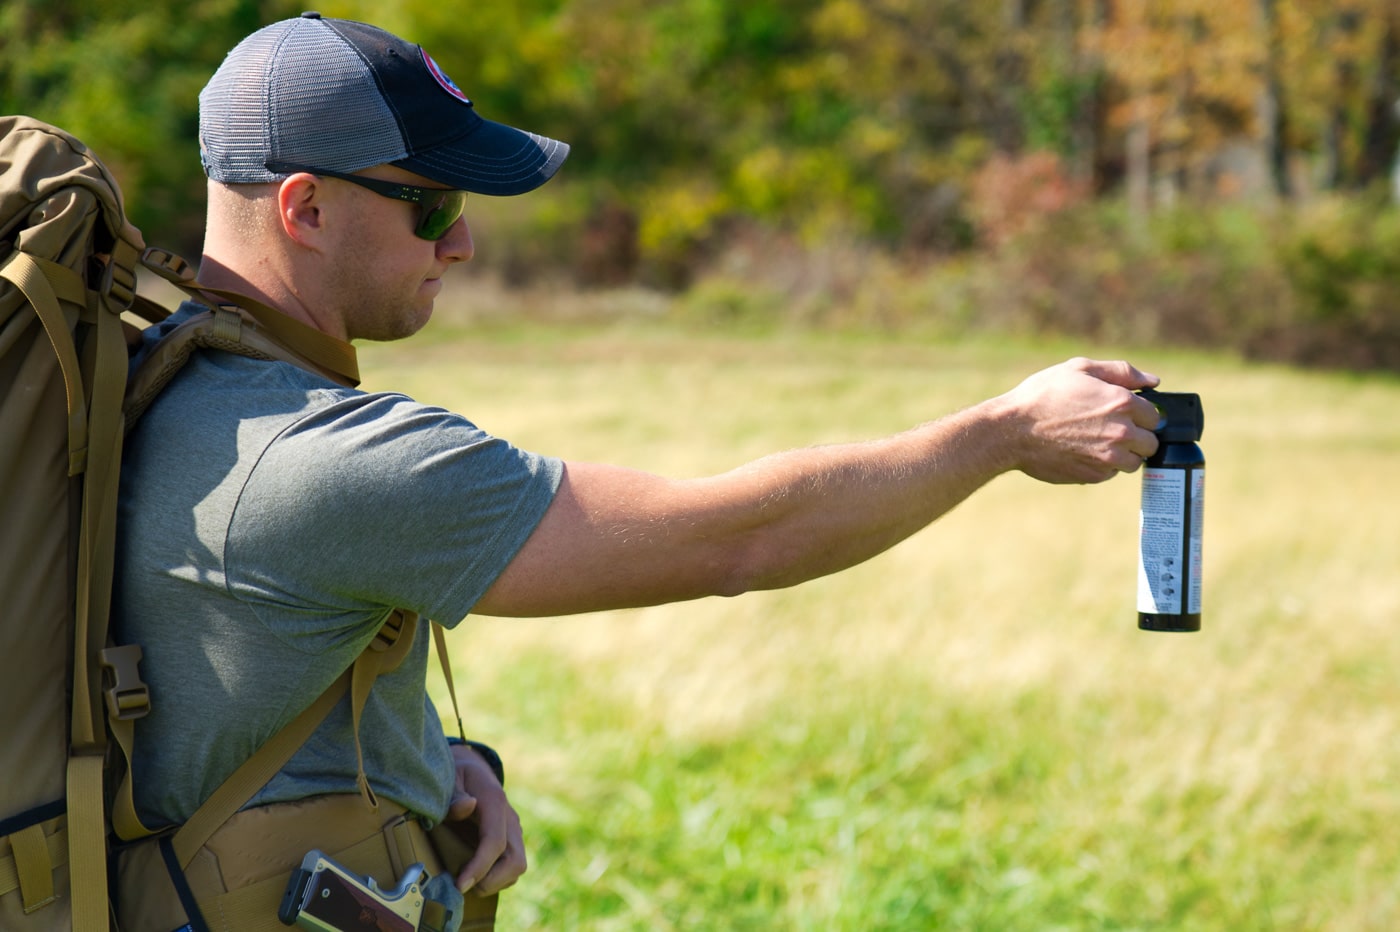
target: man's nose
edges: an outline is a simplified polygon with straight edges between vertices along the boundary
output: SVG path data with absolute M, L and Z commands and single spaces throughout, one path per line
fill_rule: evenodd
M 474 256 L 474 242 L 469 227 L 464 218 L 459 218 L 437 242 L 438 257 L 447 262 L 463 262 L 468 261 Z

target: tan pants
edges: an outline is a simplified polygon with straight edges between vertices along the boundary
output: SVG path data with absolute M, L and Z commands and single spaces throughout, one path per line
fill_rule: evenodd
M 373 878 L 382 890 L 395 887 L 409 866 L 422 861 L 430 875 L 459 869 L 471 852 L 464 846 L 450 852 L 451 832 L 435 831 L 430 838 L 416 819 L 405 815 L 402 809 L 386 802 L 374 813 L 358 795 L 344 795 L 257 808 L 238 813 L 223 826 L 196 855 L 184 873 L 189 893 L 211 932 L 287 932 L 276 916 L 290 877 L 308 851 L 316 848 L 357 874 Z M 118 865 L 118 916 L 120 932 L 172 932 L 190 921 L 158 841 L 146 841 L 123 852 Z M 461 932 L 493 929 L 497 898 L 468 894 Z

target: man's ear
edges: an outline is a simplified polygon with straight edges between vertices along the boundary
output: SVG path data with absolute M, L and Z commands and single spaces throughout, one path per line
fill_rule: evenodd
M 278 189 L 278 208 L 282 229 L 287 236 L 300 245 L 314 250 L 326 231 L 326 219 L 322 208 L 326 190 L 318 177 L 308 173 L 303 172 L 292 175 L 283 181 Z

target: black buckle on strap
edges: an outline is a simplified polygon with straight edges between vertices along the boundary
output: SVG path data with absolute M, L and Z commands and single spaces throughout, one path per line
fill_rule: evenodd
M 141 679 L 139 672 L 139 663 L 144 655 L 139 645 L 124 645 L 104 649 L 98 654 L 105 674 L 104 680 L 111 683 L 103 691 L 109 715 L 113 720 L 132 720 L 141 718 L 149 714 L 151 706 L 149 688 Z

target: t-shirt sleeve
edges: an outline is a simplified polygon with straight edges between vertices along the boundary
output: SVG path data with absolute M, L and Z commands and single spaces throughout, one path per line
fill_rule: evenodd
M 407 608 L 451 626 L 463 619 L 532 533 L 551 501 L 563 471 L 560 461 L 524 451 L 481 430 L 461 416 L 393 394 L 344 394 L 276 434 L 247 479 L 227 534 L 225 560 L 229 583 L 246 602 L 305 607 L 308 618 L 386 606 Z

